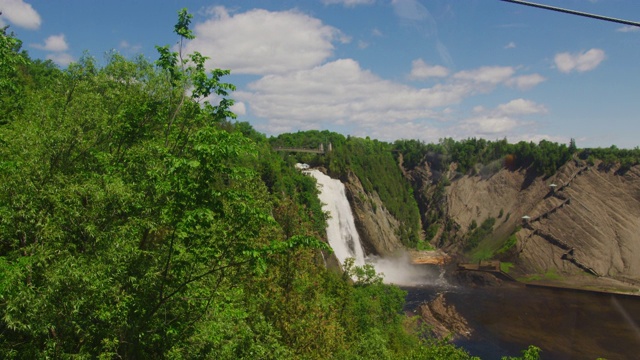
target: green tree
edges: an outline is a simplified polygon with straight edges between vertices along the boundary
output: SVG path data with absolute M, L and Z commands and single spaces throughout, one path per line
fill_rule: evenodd
M 16 111 L 22 106 L 23 102 L 21 96 L 23 89 L 23 85 L 20 76 L 20 72 L 23 67 L 28 61 L 26 57 L 20 53 L 22 42 L 11 33 L 7 33 L 8 26 L 0 27 L 0 92 L 2 95 L 0 98 L 0 125 L 7 123 Z
M 273 219 L 271 198 L 253 165 L 257 157 L 256 145 L 241 133 L 224 131 L 216 125 L 227 115 L 231 100 L 223 100 L 217 105 L 200 105 L 197 100 L 212 93 L 222 96 L 232 87 L 219 82 L 215 74 L 203 79 L 203 57 L 189 56 L 193 65 L 159 63 L 159 70 L 142 59 L 131 62 L 114 53 L 105 67 L 100 69 L 89 55 L 65 69 L 60 82 L 30 94 L 24 114 L 2 128 L 3 145 L 0 178 L 0 233 L 3 240 L 0 256 L 0 299 L 2 306 L 1 355 L 24 358 L 79 356 L 141 358 L 219 353 L 231 359 L 266 346 L 277 349 L 277 335 L 246 345 L 259 332 L 276 334 L 264 323 L 251 323 L 248 310 L 243 308 L 244 284 L 265 270 L 271 257 L 300 248 L 327 246 L 308 235 L 279 236 L 280 225 Z M 184 15 L 181 11 L 176 33 L 184 37 Z M 227 327 L 237 322 L 243 330 L 236 332 Z M 183 96 L 192 85 L 194 89 L 189 97 Z M 43 73 L 33 73 L 38 83 Z M 185 349 L 194 344 L 196 352 Z

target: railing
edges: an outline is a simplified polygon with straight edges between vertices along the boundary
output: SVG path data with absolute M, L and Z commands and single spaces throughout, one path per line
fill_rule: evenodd
M 311 149 L 295 148 L 291 148 L 277 147 L 279 148 L 274 148 L 275 151 L 292 152 L 299 152 L 312 153 L 323 154 L 325 153 L 324 149 Z
M 330 142 L 326 148 L 325 148 L 324 144 L 320 144 L 318 148 L 316 149 L 303 148 L 283 147 L 278 147 L 274 148 L 275 151 L 290 152 L 301 152 L 306 153 L 325 154 L 332 151 L 332 145 Z

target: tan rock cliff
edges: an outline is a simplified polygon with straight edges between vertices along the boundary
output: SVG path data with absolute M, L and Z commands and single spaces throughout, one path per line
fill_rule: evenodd
M 400 239 L 397 234 L 400 224 L 389 212 L 385 207 L 377 194 L 367 194 L 364 189 L 360 181 L 353 173 L 349 173 L 345 185 L 347 196 L 351 205 L 357 230 L 367 254 L 374 254 L 383 256 L 393 254 L 403 247 Z

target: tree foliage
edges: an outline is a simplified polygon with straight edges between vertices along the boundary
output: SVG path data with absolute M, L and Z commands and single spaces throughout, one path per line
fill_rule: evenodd
M 411 169 L 423 162 L 427 161 L 434 171 L 446 171 L 452 163 L 456 163 L 457 169 L 460 173 L 483 174 L 483 170 L 493 171 L 503 167 L 509 168 L 513 170 L 520 168 L 529 168 L 540 175 L 551 176 L 570 159 L 574 149 L 563 144 L 558 144 L 542 139 L 538 144 L 522 141 L 514 144 L 508 143 L 506 139 L 494 141 L 474 138 L 457 141 L 451 138 L 443 138 L 436 144 L 426 144 L 416 140 L 399 140 L 394 143 L 394 148 L 403 154 L 406 167 Z M 497 161 L 499 165 L 497 169 L 484 169 Z
M 159 46 L 159 60 L 153 64 L 142 57 L 129 60 L 116 53 L 108 54 L 104 67 L 88 54 L 61 70 L 50 61 L 32 60 L 20 51 L 19 40 L 2 30 L 0 41 L 2 100 L 0 104 L 0 357 L 6 359 L 75 358 L 125 359 L 168 358 L 254 359 L 401 358 L 469 358 L 467 353 L 451 345 L 424 341 L 405 327 L 407 320 L 402 314 L 404 291 L 382 283 L 370 268 L 355 270 L 368 279 L 354 284 L 350 277 L 325 269 L 323 254 L 330 250 L 323 239 L 326 221 L 313 179 L 294 170 L 290 162 L 272 151 L 270 142 L 246 123 L 231 123 L 232 85 L 222 82 L 227 70 L 206 71 L 202 54 L 182 54 L 182 42 L 193 38 L 190 15 L 182 9 L 174 30 L 181 42 L 178 51 Z M 387 183 L 374 181 L 371 174 L 382 170 L 397 174 L 384 144 L 326 134 L 337 147 L 345 145 L 360 158 L 353 160 L 354 169 L 370 176 L 369 189 L 395 196 Z M 353 161 L 340 154 L 333 167 Z M 367 166 L 364 159 L 378 159 Z
M 583 149 L 579 154 L 580 158 L 587 161 L 590 165 L 594 165 L 596 160 L 600 160 L 600 166 L 607 170 L 618 166 L 617 172 L 623 173 L 630 169 L 633 166 L 640 164 L 640 148 L 638 147 L 631 149 L 621 149 L 613 145 L 608 148 L 591 148 Z

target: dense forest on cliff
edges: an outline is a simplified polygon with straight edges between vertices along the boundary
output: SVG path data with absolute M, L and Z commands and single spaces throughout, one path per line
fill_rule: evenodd
M 291 155 L 296 161 L 305 162 L 315 166 L 322 166 L 326 168 L 331 176 L 345 180 L 348 172 L 353 172 L 360 180 L 366 192 L 371 193 L 376 192 L 391 214 L 403 224 L 399 236 L 405 245 L 412 248 L 419 244 L 421 227 L 419 210 L 410 183 L 404 178 L 393 151 L 393 144 L 367 138 L 349 137 L 327 131 L 310 130 L 293 133 L 282 134 L 269 140 L 274 147 L 313 149 L 318 147 L 322 144 L 326 149 L 330 143 L 333 150 L 322 155 L 313 155 L 304 153 Z
M 287 359 L 291 358 L 390 359 L 465 359 L 471 356 L 457 347 L 425 337 L 415 320 L 403 316 L 404 292 L 359 267 L 343 273 L 326 269 L 320 251 L 330 251 L 324 241 L 325 219 L 313 179 L 294 170 L 290 160 L 271 150 L 270 142 L 247 124 L 232 122 L 230 93 L 235 87 L 222 81 L 227 70 L 204 71 L 204 56 L 172 51 L 168 46 L 158 47 L 159 59 L 153 63 L 142 57 L 127 59 L 115 52 L 108 55 L 103 66 L 89 55 L 61 70 L 50 61 L 32 60 L 5 26 L 0 32 L 0 293 L 0 357 L 8 359 L 67 358 L 144 358 Z M 181 10 L 175 30 L 181 40 L 191 39 L 190 14 Z M 365 185 L 389 198 L 408 195 L 374 181 Z M 372 171 L 366 163 L 354 161 L 331 166 L 338 174 L 350 166 L 357 172 Z M 394 161 L 390 155 L 383 155 L 375 172 Z M 364 142 L 355 140 L 351 153 L 359 151 Z M 219 99 L 214 105 L 205 100 L 213 96 Z M 408 229 L 410 239 L 417 229 Z

